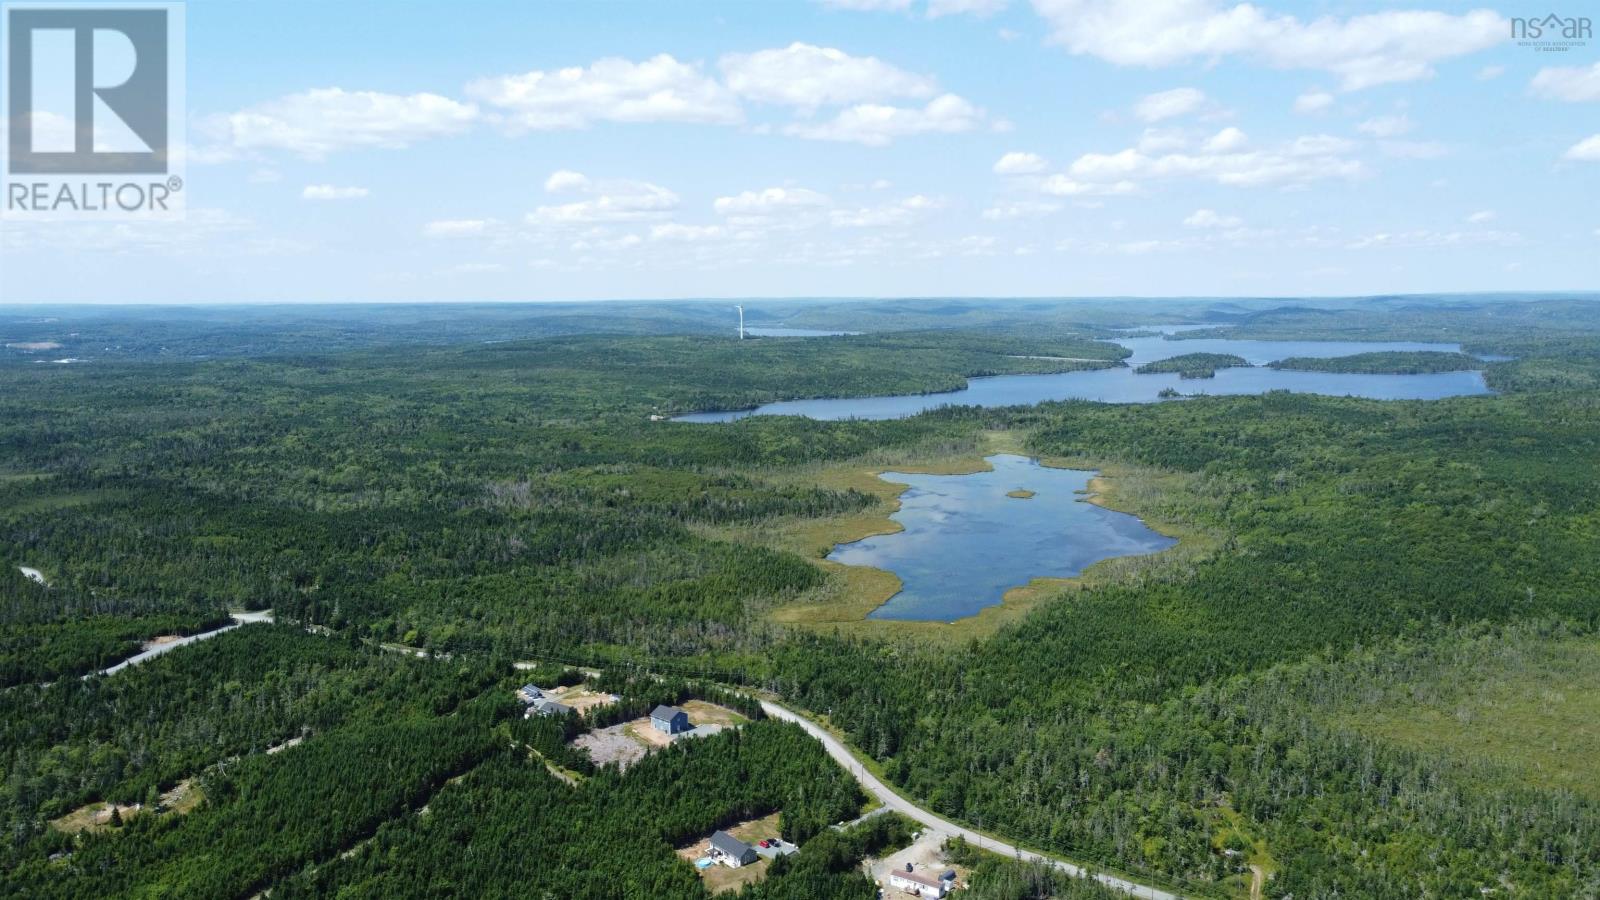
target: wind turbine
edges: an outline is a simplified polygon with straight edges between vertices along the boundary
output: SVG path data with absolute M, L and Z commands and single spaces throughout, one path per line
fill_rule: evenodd
M 739 337 L 741 341 L 745 338 L 744 313 L 742 305 L 739 305 L 735 307 L 739 313 Z

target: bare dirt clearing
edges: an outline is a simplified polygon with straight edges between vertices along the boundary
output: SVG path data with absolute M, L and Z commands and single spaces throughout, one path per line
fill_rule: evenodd
M 573 745 L 587 752 L 596 765 L 617 764 L 622 770 L 644 758 L 649 749 L 638 740 L 626 733 L 631 722 L 586 733 L 574 739 Z

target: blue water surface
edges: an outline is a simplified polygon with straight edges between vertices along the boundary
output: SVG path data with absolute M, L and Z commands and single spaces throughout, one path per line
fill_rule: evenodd
M 848 565 L 871 566 L 891 571 L 901 579 L 904 588 L 868 617 L 881 619 L 955 621 L 1000 603 L 1005 591 L 1039 577 L 1073 577 L 1095 562 L 1113 557 L 1153 553 L 1177 542 L 1152 530 L 1136 517 L 1085 502 L 1082 495 L 1094 471 L 1050 468 L 1023 456 L 1005 454 L 988 457 L 994 471 L 965 475 L 926 475 L 885 472 L 884 480 L 908 485 L 892 518 L 905 530 L 836 546 L 827 558 Z M 1006 493 L 1020 488 L 1036 492 L 1031 499 L 1012 498 Z

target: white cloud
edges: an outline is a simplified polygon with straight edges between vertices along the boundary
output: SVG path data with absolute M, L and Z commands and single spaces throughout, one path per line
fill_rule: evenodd
M 912 0 L 816 0 L 823 6 L 835 9 L 854 11 L 905 11 L 911 7 Z
M 1491 210 L 1482 210 L 1473 213 L 1468 216 L 1466 221 L 1471 224 L 1483 224 L 1492 221 L 1496 218 L 1495 212 Z
M 454 265 L 445 271 L 449 274 L 484 274 L 504 272 L 508 269 L 504 264 L 485 262 L 472 262 Z
M 1007 175 L 1015 175 L 1036 174 L 1045 170 L 1048 164 L 1044 158 L 1035 153 L 1014 151 L 1005 153 L 993 166 L 993 171 L 998 174 Z
M 549 192 L 578 192 L 588 195 L 588 199 L 557 205 L 540 206 L 525 217 L 528 223 L 534 225 L 564 225 L 647 220 L 663 218 L 679 207 L 679 197 L 670 190 L 647 182 L 627 180 L 592 180 L 578 173 L 562 170 L 553 174 L 545 183 Z
M 1062 174 L 1055 174 L 1044 180 L 1039 187 L 1042 192 L 1057 196 L 1104 195 L 1133 193 L 1137 187 L 1135 183 L 1129 180 L 1111 181 L 1097 183 L 1077 181 Z
M 1204 146 L 1204 150 L 1209 153 L 1226 153 L 1240 150 L 1248 144 L 1248 138 L 1243 131 L 1235 127 L 1230 126 L 1223 129 L 1207 140 Z
M 832 120 L 821 123 L 794 123 L 783 129 L 786 134 L 810 139 L 861 143 L 870 146 L 884 146 L 901 137 L 933 133 L 960 133 L 974 130 L 982 124 L 986 114 L 968 101 L 953 94 L 943 94 L 919 109 L 872 104 L 861 104 L 844 109 Z
M 865 207 L 854 209 L 837 209 L 830 212 L 830 220 L 835 227 L 856 228 L 875 228 L 904 226 L 919 220 L 929 212 L 943 208 L 945 204 L 942 198 L 934 198 L 921 195 L 913 195 L 897 203 L 873 207 Z
M 1044 201 L 1035 201 L 1021 200 L 997 205 L 984 210 L 980 216 L 986 220 L 995 221 L 1043 217 L 1057 212 L 1062 208 L 1060 204 Z
M 743 115 L 733 94 L 717 81 L 703 73 L 698 65 L 679 61 L 667 53 L 638 62 L 617 58 L 603 58 L 586 67 L 573 67 L 480 79 L 467 84 L 467 94 L 503 112 L 496 118 L 512 132 L 584 128 L 596 122 L 674 122 L 727 124 L 739 122 Z
M 719 63 L 727 87 L 740 96 L 760 102 L 793 106 L 809 112 L 826 105 L 838 105 L 902 97 L 922 98 L 932 96 L 937 88 L 933 79 L 908 72 L 873 57 L 855 57 L 837 49 L 796 42 L 787 47 L 723 56 Z
M 1294 100 L 1293 109 L 1296 113 L 1306 114 L 1323 111 L 1332 105 L 1335 99 L 1333 95 L 1325 91 L 1319 90 L 1303 92 Z
M 200 124 L 200 130 L 225 146 L 206 151 L 217 155 L 234 151 L 283 150 L 316 160 L 336 151 L 357 148 L 401 149 L 419 140 L 461 133 L 479 117 L 478 107 L 428 93 L 404 95 L 326 88 L 293 94 L 229 114 L 211 117 Z
M 1396 248 L 1442 247 L 1475 245 L 1518 246 L 1525 242 L 1519 233 L 1489 230 L 1440 232 L 1425 229 L 1404 232 L 1382 232 L 1362 237 L 1348 243 L 1346 247 L 1353 250 Z
M 1363 121 L 1356 126 L 1359 132 L 1381 138 L 1395 137 L 1407 133 L 1413 129 L 1413 123 L 1406 115 L 1396 115 L 1380 116 Z
M 368 188 L 351 186 L 345 187 L 326 184 L 307 185 L 302 192 L 302 198 L 313 200 L 344 200 L 366 198 L 369 194 Z
M 1325 135 L 1304 136 L 1273 149 L 1238 151 L 1238 142 L 1228 135 L 1219 144 L 1234 149 L 1216 149 L 1206 146 L 1185 152 L 1148 153 L 1135 147 L 1112 153 L 1086 153 L 1073 162 L 1065 176 L 1055 176 L 1046 183 L 1046 190 L 1059 179 L 1060 186 L 1071 190 L 1050 191 L 1058 193 L 1089 193 L 1094 186 L 1116 185 L 1121 193 L 1133 188 L 1123 186 L 1147 179 L 1196 178 L 1237 186 L 1296 185 L 1329 178 L 1353 178 L 1365 172 L 1360 162 L 1348 156 L 1353 146 L 1348 140 Z
M 1239 217 L 1230 215 L 1221 215 L 1210 209 L 1198 209 L 1182 221 L 1185 226 L 1196 228 L 1236 228 L 1243 224 Z
M 1542 68 L 1530 82 L 1530 90 L 1540 97 L 1568 102 L 1591 102 L 1600 101 L 1600 61 L 1588 67 L 1556 67 Z
M 1226 6 L 1216 0 L 1034 0 L 1035 9 L 1051 24 L 1051 40 L 1075 54 L 1091 55 L 1116 64 L 1160 67 L 1237 55 L 1277 68 L 1323 70 L 1339 76 L 1344 90 L 1429 77 L 1435 63 L 1488 48 L 1509 39 L 1508 23 L 1493 11 L 1479 10 L 1459 15 L 1419 10 L 1385 11 L 1342 18 L 1327 15 L 1310 21 L 1275 13 L 1247 3 Z
M 712 205 L 717 213 L 747 224 L 762 220 L 820 209 L 830 205 L 829 198 L 818 192 L 803 188 L 772 187 L 759 191 L 745 191 L 736 195 L 717 198 Z
M 1134 114 L 1144 122 L 1155 122 L 1192 113 L 1202 106 L 1206 99 L 1204 93 L 1197 89 L 1189 87 L 1184 87 L 1150 94 L 1142 98 L 1134 107 Z
M 666 223 L 652 226 L 650 233 L 650 240 L 655 241 L 695 242 L 722 238 L 726 233 L 723 227 L 715 225 L 693 225 L 677 223 Z
M 1161 153 L 1181 149 L 1189 145 L 1190 137 L 1184 130 L 1173 128 L 1146 128 L 1142 134 L 1136 146 L 1142 153 Z
M 1600 134 L 1595 134 L 1570 147 L 1563 155 L 1562 159 L 1577 161 L 1591 161 L 1600 162 Z
M 569 170 L 558 170 L 550 175 L 544 183 L 544 190 L 549 193 L 558 193 L 572 191 L 587 191 L 591 186 L 591 182 L 584 174 Z
M 1488 65 L 1479 70 L 1475 78 L 1480 81 L 1487 81 L 1496 79 L 1505 73 L 1506 67 L 1502 65 Z
M 1009 4 L 1009 0 L 928 0 L 926 13 L 929 18 L 936 18 L 948 15 L 967 14 L 985 18 L 1004 10 Z
M 424 234 L 429 237 L 469 237 L 482 235 L 497 223 L 491 219 L 462 219 L 458 220 L 437 220 L 426 223 L 423 230 Z

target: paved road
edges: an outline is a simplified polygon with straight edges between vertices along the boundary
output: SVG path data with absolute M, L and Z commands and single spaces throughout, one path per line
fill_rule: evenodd
M 197 641 L 210 638 L 250 623 L 273 621 L 273 614 L 269 611 L 233 613 L 233 624 L 209 631 L 188 636 L 166 643 L 157 645 L 119 663 L 91 674 L 112 675 L 125 668 L 142 663 L 180 647 Z
M 1076 877 L 1088 876 L 1105 885 L 1145 900 L 1181 900 L 1179 895 L 1103 873 L 1091 874 L 1079 866 L 1018 848 L 979 834 L 942 818 L 917 806 L 897 793 L 860 764 L 843 744 L 822 728 L 779 704 L 763 700 L 761 705 L 766 714 L 774 718 L 795 723 L 822 742 L 831 756 L 887 807 L 943 834 L 962 837 L 969 842 L 986 850 L 1032 862 L 1043 862 Z

